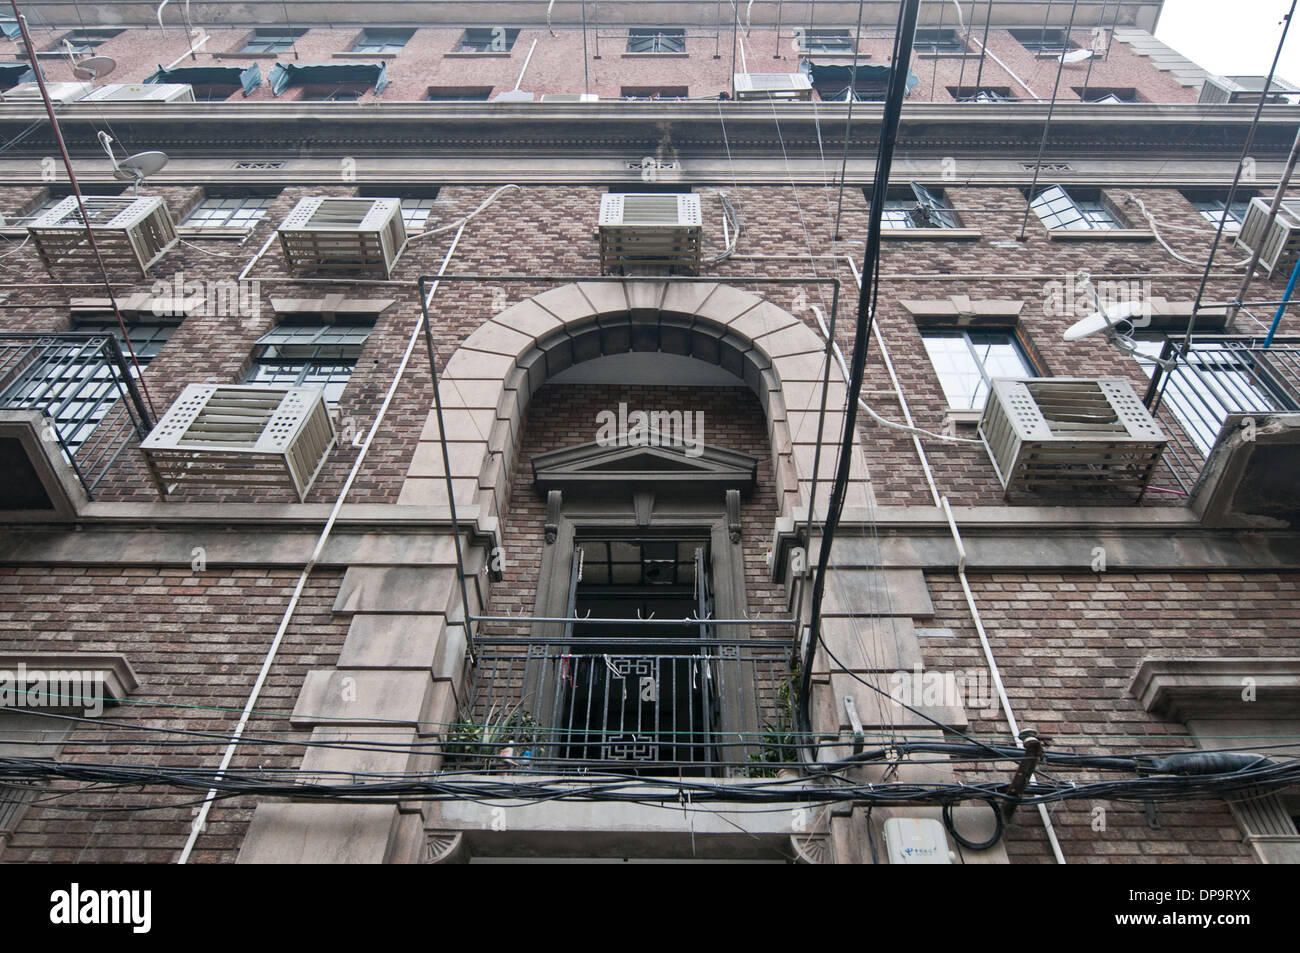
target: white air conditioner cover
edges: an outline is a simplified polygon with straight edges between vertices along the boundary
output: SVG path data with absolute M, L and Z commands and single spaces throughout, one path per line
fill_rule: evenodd
M 316 196 L 301 199 L 279 226 L 278 232 L 289 266 L 297 273 L 323 271 L 375 273 L 387 278 L 406 239 L 399 198 L 360 198 Z
M 609 193 L 602 196 L 598 226 L 699 227 L 703 224 L 699 195 L 693 194 L 664 193 Z
M 1268 211 L 1272 200 L 1257 196 L 1249 204 L 1246 215 L 1236 239 L 1236 246 L 1252 253 L 1258 249 L 1260 253 L 1259 263 L 1270 275 L 1281 266 L 1285 270 L 1294 266 L 1297 254 L 1300 250 L 1300 200 L 1284 200 L 1279 207 L 1275 219 L 1269 224 Z
M 46 89 L 52 102 L 70 103 L 81 99 L 92 91 L 93 85 L 88 82 L 46 82 Z M 7 102 L 17 102 L 26 103 L 43 101 L 38 83 L 33 82 L 20 84 L 0 94 L 0 100 Z
M 191 84 L 106 84 L 95 89 L 83 99 L 87 102 L 123 101 L 146 102 L 196 102 Z
M 812 85 L 809 76 L 803 73 L 738 73 L 734 75 L 735 88 L 738 96 L 743 93 L 756 92 L 786 92 L 791 93 L 811 91 Z

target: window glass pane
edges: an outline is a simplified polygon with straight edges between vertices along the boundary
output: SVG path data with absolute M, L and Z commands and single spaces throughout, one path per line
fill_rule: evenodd
M 228 198 L 205 198 L 182 223 L 185 227 L 202 228 L 251 228 L 263 218 L 273 201 L 271 197 L 246 197 Z
M 507 52 L 511 50 L 520 31 L 516 29 L 509 29 L 501 27 L 471 28 L 466 30 L 458 48 L 458 52 Z
M 627 51 L 633 53 L 685 53 L 685 30 L 669 28 L 633 28 L 628 30 L 628 40 Z
M 254 349 L 254 363 L 244 382 L 272 385 L 322 387 L 327 403 L 338 404 L 371 328 L 362 326 L 280 325 L 260 337 Z
M 1037 376 L 1036 371 L 1010 330 L 953 331 L 923 331 L 923 341 L 950 406 L 962 409 L 981 409 L 987 399 L 990 381 L 999 378 L 1021 378 Z

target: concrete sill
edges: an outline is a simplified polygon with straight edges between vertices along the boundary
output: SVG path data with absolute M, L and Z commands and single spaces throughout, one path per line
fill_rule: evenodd
M 914 54 L 917 59 L 925 59 L 960 58 L 974 55 L 969 51 L 967 52 L 940 52 L 918 53 Z
M 961 426 L 976 427 L 982 418 L 984 410 L 980 409 L 950 407 L 945 411 L 944 420 L 944 430 Z
M 274 53 L 244 53 L 236 51 L 229 51 L 227 52 L 219 52 L 212 54 L 216 59 L 240 59 L 263 60 L 275 60 L 286 54 Z M 292 56 L 291 50 L 288 55 Z
M 379 52 L 361 52 L 354 51 L 350 52 L 335 52 L 330 54 L 330 58 L 345 59 L 376 59 L 393 60 L 397 58 L 399 54 L 395 53 Z
M 512 52 L 508 51 L 457 52 L 443 53 L 444 58 L 512 58 Z
M 652 52 L 646 53 L 624 52 L 620 57 L 635 59 L 645 58 L 658 59 L 684 59 L 689 57 L 690 53 L 676 53 L 672 52 L 656 53 Z
M 978 240 L 982 238 L 982 234 L 978 229 L 933 227 L 935 228 L 881 228 L 881 240 Z
M 1049 238 L 1053 240 L 1077 240 L 1088 241 L 1121 240 L 1130 241 L 1153 240 L 1155 235 L 1150 231 L 1143 229 L 1057 229 L 1048 229 Z

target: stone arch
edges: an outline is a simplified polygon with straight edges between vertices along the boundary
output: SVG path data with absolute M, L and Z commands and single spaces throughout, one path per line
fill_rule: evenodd
M 766 416 L 781 517 L 807 507 L 818 426 L 825 347 L 823 339 L 802 321 L 758 295 L 722 283 L 649 280 L 630 282 L 581 282 L 560 286 L 515 304 L 478 327 L 447 361 L 440 376 L 440 389 L 457 506 L 477 505 L 479 518 L 503 515 L 508 501 L 508 483 L 528 400 L 548 378 L 575 364 L 613 354 L 662 351 L 718 365 L 742 379 L 755 393 Z M 445 505 L 447 496 L 436 412 L 430 412 L 401 490 L 399 504 Z M 818 501 L 824 507 L 843 429 L 843 377 L 832 363 L 831 390 L 821 456 Z M 867 505 L 872 501 L 864 458 L 856 437 L 847 505 Z

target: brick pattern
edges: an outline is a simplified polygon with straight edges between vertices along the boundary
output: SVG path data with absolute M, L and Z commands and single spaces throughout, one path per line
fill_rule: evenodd
M 123 653 L 141 682 L 128 704 L 106 709 L 103 719 L 128 727 L 78 723 L 60 753 L 64 760 L 148 766 L 161 764 L 216 769 L 225 744 L 169 731 L 203 732 L 227 738 L 234 730 L 297 579 L 296 572 L 207 569 L 26 567 L 0 569 L 0 641 L 9 652 Z M 54 782 L 27 811 L 0 859 L 6 862 L 172 863 L 188 839 L 194 805 L 205 793 L 87 787 L 79 783 Z M 321 569 L 310 578 L 245 732 L 248 740 L 232 761 L 233 768 L 293 769 L 301 758 L 302 748 L 258 743 L 253 739 L 302 740 L 287 722 L 306 671 L 333 664 L 346 634 L 347 620 L 330 614 L 342 573 Z M 250 796 L 217 801 L 192 856 L 193 862 L 234 862 L 255 803 Z
M 975 574 L 968 577 L 1020 728 L 1033 728 L 1051 739 L 1051 750 L 1132 753 L 1196 747 L 1185 726 L 1147 713 L 1127 692 L 1128 683 L 1142 658 L 1251 657 L 1295 656 L 1300 650 L 1300 575 L 1289 573 L 1126 573 L 1110 571 L 1098 574 Z M 1066 802 L 1052 807 L 1052 819 L 1066 859 L 1073 863 L 1122 862 L 1254 862 L 1225 803 L 1213 802 L 1157 805 L 1158 829 L 1149 828 L 1143 805 L 1097 799 Z M 922 638 L 921 648 L 927 668 L 950 671 L 988 671 L 956 577 L 930 573 L 928 580 L 936 614 L 932 624 L 954 630 L 956 638 Z M 1052 858 L 1036 810 L 1024 810 L 1007 832 L 1007 846 L 1013 862 L 1050 862 Z M 971 732 L 980 738 L 1010 739 L 1000 708 L 993 713 L 967 708 Z M 1006 774 L 958 767 L 958 777 L 969 782 Z M 1058 772 L 1062 779 L 1085 781 L 1099 776 L 1088 772 Z M 1093 828 L 1099 817 L 1106 829 Z

